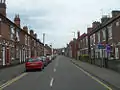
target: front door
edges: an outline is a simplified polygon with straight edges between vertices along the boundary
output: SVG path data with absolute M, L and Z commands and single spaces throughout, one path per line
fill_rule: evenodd
M 6 55 L 5 54 L 6 60 L 6 64 L 9 65 L 10 63 L 10 52 L 9 47 L 6 47 L 5 53 Z

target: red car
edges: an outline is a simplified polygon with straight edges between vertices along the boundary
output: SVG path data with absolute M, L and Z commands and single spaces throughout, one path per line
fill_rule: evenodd
M 44 65 L 42 61 L 36 58 L 31 58 L 27 60 L 25 64 L 26 71 L 38 69 L 38 70 L 42 70 L 44 67 Z

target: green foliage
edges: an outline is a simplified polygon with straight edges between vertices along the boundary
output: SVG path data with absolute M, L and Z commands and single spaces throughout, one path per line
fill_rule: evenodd
M 79 55 L 79 59 L 82 61 L 88 61 L 89 59 L 89 55 L 88 54 L 84 54 L 80 56 Z

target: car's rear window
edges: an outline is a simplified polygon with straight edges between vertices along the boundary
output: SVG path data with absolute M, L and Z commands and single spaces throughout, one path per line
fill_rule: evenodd
M 26 61 L 28 62 L 35 62 L 39 61 L 39 59 L 35 59 L 31 58 Z

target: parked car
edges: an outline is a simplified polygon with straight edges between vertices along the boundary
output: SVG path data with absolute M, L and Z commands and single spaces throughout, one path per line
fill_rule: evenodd
M 48 65 L 48 63 L 45 56 L 41 56 L 37 58 L 42 61 L 45 67 L 46 66 Z
M 49 63 L 52 62 L 52 57 L 53 56 L 50 55 L 46 56 L 49 61 L 48 60 Z
M 26 71 L 33 70 L 42 70 L 44 67 L 44 65 L 42 61 L 36 58 L 30 58 L 26 60 L 25 67 Z
M 50 57 L 48 56 L 46 56 L 46 60 L 48 64 L 51 62 Z

